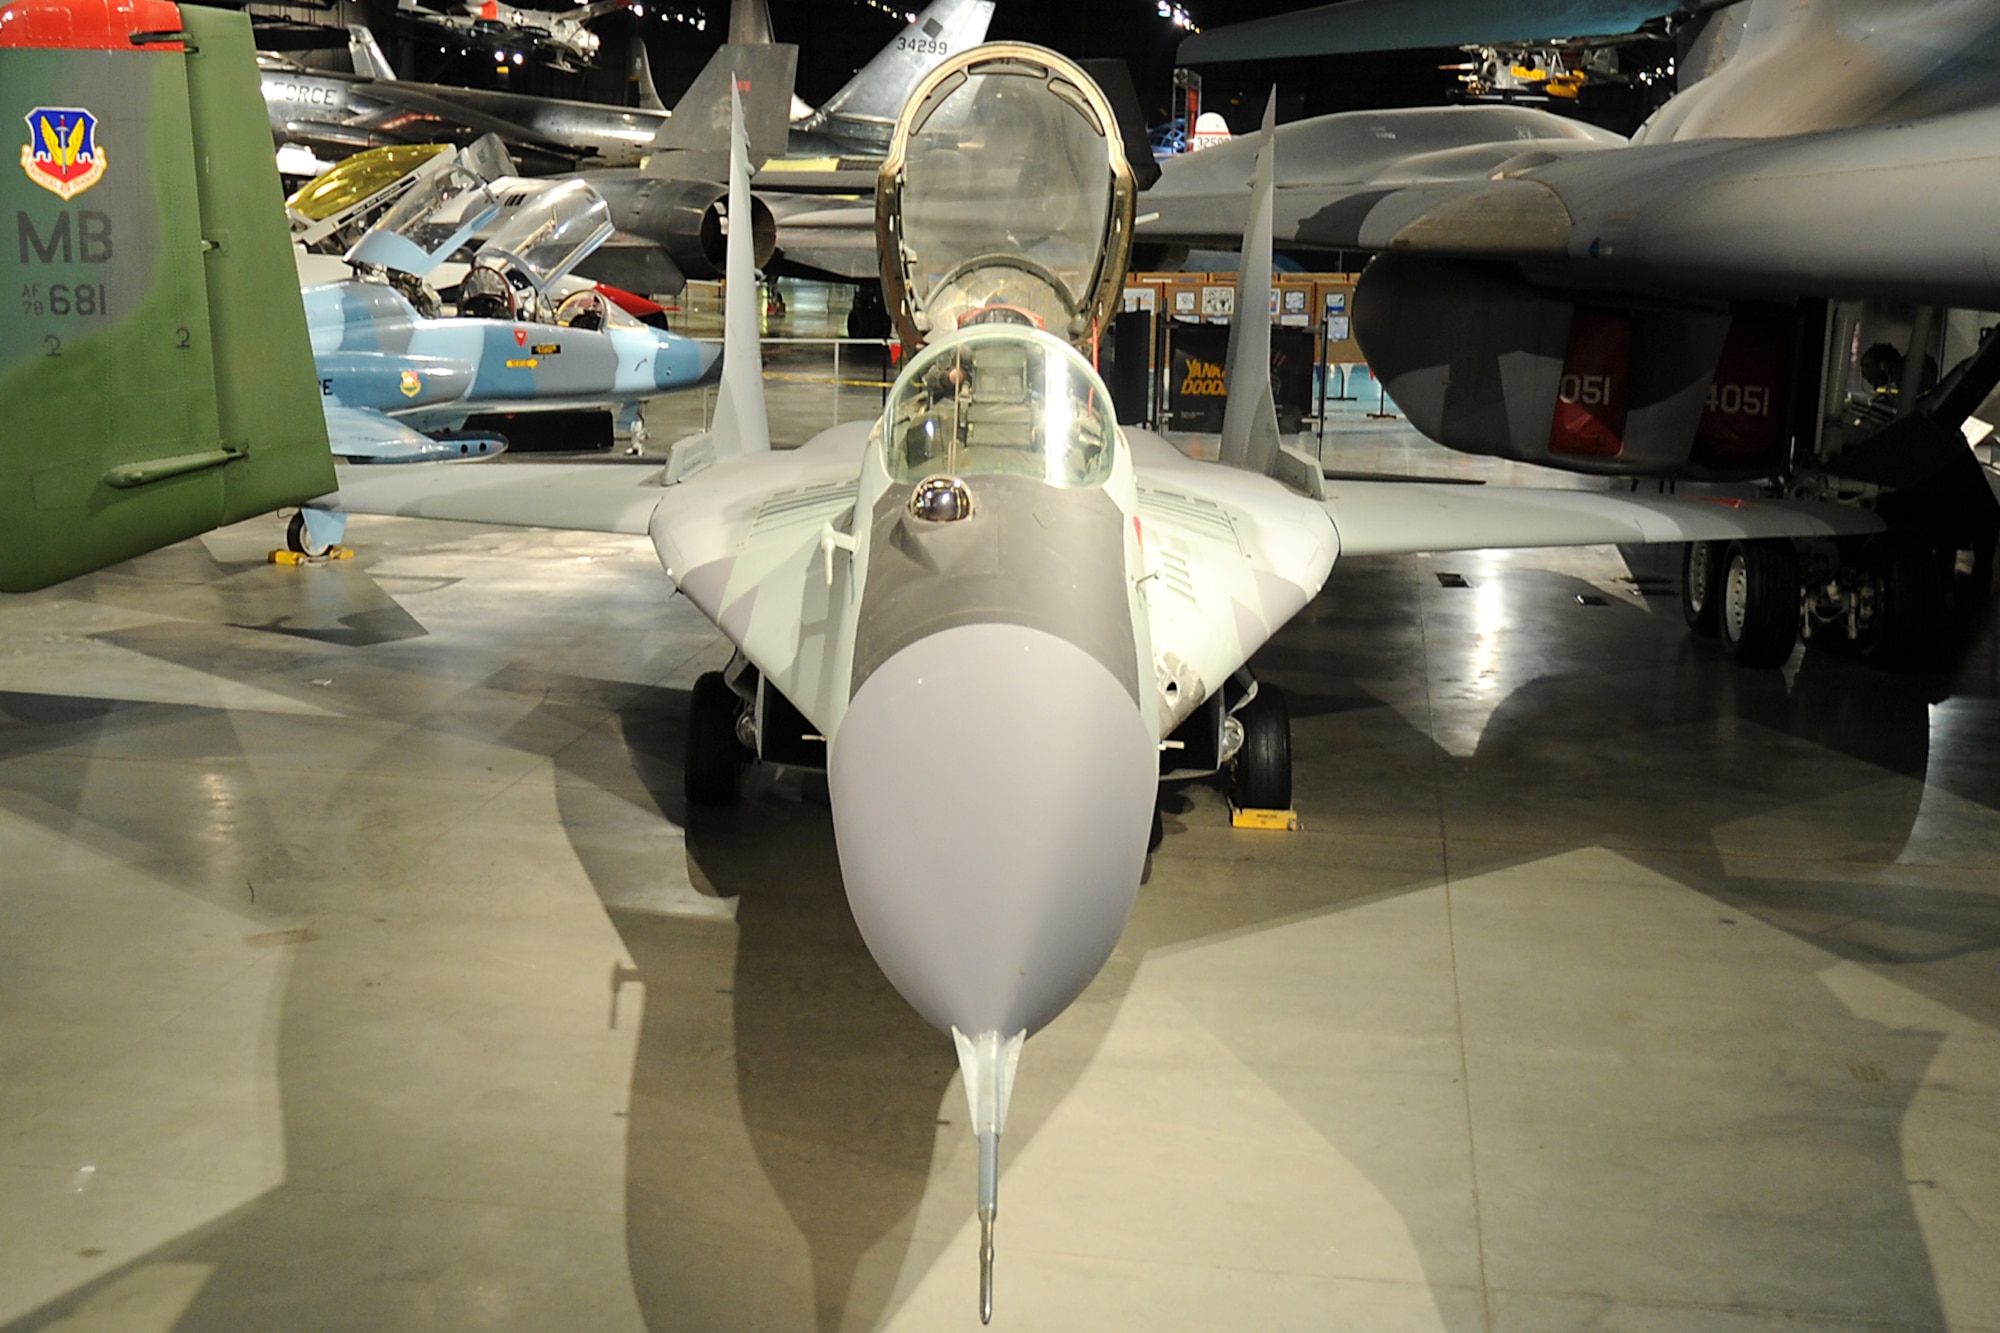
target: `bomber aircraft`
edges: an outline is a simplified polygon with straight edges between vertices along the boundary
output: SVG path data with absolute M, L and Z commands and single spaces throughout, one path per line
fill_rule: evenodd
M 895 128 L 876 196 L 882 273 L 909 356 L 878 420 L 835 426 L 794 451 L 771 449 L 758 360 L 751 231 L 728 230 L 725 360 L 713 428 L 673 446 L 663 467 L 509 464 L 343 471 L 340 494 L 315 502 L 359 512 L 648 534 L 668 575 L 738 650 L 725 670 L 700 677 L 692 693 L 685 777 L 690 802 L 730 803 L 752 761 L 826 771 L 845 893 L 869 950 L 902 996 L 955 1043 L 977 1141 L 981 1318 L 991 1318 L 1000 1140 L 1025 1038 L 1059 1016 L 1105 964 L 1127 919 L 1154 838 L 1162 778 L 1228 771 L 1237 806 L 1283 808 L 1291 802 L 1290 730 L 1283 698 L 1249 670 L 1253 653 L 1318 594 L 1338 554 L 1488 547 L 1832 536 L 1878 529 L 1872 514 L 1839 505 L 1694 500 L 1381 482 L 1329 486 L 1316 461 L 1280 438 L 1271 402 L 1267 322 L 1242 319 L 1231 332 L 1229 409 L 1217 463 L 1195 461 L 1158 434 L 1119 426 L 1089 353 L 1121 291 L 1134 218 L 1134 184 L 1109 102 L 1079 67 L 1039 47 L 1000 42 L 951 57 L 921 83 Z M 1236 309 L 1268 307 L 1272 145 L 1267 116 Z M 730 171 L 730 215 L 748 215 L 748 137 L 736 130 Z
M 1662 6 L 1571 0 L 1529 6 L 1415 5 L 1431 41 L 1488 40 L 1490 24 L 1544 24 L 1540 36 L 1615 30 L 1641 10 L 1683 12 L 1678 91 L 1628 141 L 1524 108 L 1477 107 L 1343 113 L 1284 126 L 1274 228 L 1285 248 L 1374 252 L 1355 297 L 1355 331 L 1370 364 L 1417 428 L 1447 446 L 1581 472 L 1661 482 L 1764 479 L 1773 492 L 1841 497 L 1876 509 L 1893 531 L 1879 540 L 1689 547 L 1683 607 L 1695 632 L 1719 636 L 1740 664 L 1769 667 L 1787 661 L 1802 633 L 1851 643 L 1880 660 L 1920 660 L 1935 639 L 1956 569 L 1976 599 L 1990 588 L 2000 505 L 1960 431 L 2000 381 L 2000 278 L 1990 234 L 2000 201 L 2000 4 L 1987 0 L 1765 0 Z M 1190 38 L 1189 58 L 1218 59 L 1408 44 L 1381 25 L 1405 7 L 1361 0 Z M 1167 167 L 1140 235 L 1160 242 L 1213 243 L 1254 170 L 1253 150 L 1232 144 Z

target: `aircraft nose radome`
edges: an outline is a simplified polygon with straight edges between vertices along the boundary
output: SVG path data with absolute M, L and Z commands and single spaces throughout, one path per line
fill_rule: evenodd
M 1157 745 L 1132 698 L 1105 667 L 1076 646 L 1046 632 L 1013 625 L 981 624 L 948 629 L 920 639 L 879 666 L 856 693 L 830 745 L 829 778 L 840 863 L 854 917 L 879 967 L 904 996 L 933 1026 L 969 1033 L 1033 1031 L 1051 1021 L 1090 982 L 1110 954 L 1129 914 L 1142 871 L 1158 778 Z

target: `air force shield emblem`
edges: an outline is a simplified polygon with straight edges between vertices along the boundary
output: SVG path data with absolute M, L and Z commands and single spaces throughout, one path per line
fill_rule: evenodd
M 26 115 L 30 139 L 21 151 L 21 164 L 29 179 L 67 201 L 98 183 L 107 168 L 102 149 L 95 141 L 96 116 L 81 108 L 37 107 Z

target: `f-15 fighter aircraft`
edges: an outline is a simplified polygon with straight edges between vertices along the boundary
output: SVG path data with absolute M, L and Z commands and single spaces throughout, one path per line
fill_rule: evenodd
M 1889 542 L 1690 549 L 1683 582 L 1688 620 L 1746 665 L 1774 666 L 1789 659 L 1802 627 L 1891 659 L 1921 658 L 1933 636 L 1954 567 L 1971 567 L 1975 593 L 1993 569 L 2000 510 L 1959 429 L 2000 382 L 2000 337 L 1982 334 L 2000 310 L 1993 227 L 2000 203 L 2000 4 L 1989 0 L 1746 0 L 1728 5 L 1684 5 L 1679 91 L 1627 143 L 1520 109 L 1472 108 L 1346 114 L 1286 126 L 1280 145 L 1304 148 L 1278 190 L 1275 230 L 1287 248 L 1376 252 L 1355 294 L 1355 330 L 1370 365 L 1417 428 L 1447 446 L 1586 473 L 1667 479 L 1770 478 L 1789 492 L 1854 495 L 1895 521 Z M 1254 169 L 1246 150 L 1229 145 L 1166 169 L 1142 237 L 1199 243 Z M 1386 41 L 1375 25 L 1392 7 L 1362 0 L 1203 35 L 1197 52 L 1240 57 L 1253 37 L 1274 57 L 1310 41 Z M 1542 23 L 1583 22 L 1649 6 L 1574 0 L 1521 9 Z M 1422 4 L 1430 20 L 1460 14 L 1464 41 L 1506 6 Z
M 1134 186 L 1108 102 L 1077 66 L 1041 48 L 1002 42 L 953 57 L 923 82 L 897 124 L 877 194 L 884 278 L 910 356 L 878 421 L 836 426 L 795 451 L 770 449 L 757 355 L 749 229 L 730 230 L 723 381 L 712 431 L 675 445 L 664 469 L 517 465 L 346 471 L 337 503 L 357 511 L 648 534 L 669 576 L 738 649 L 727 669 L 695 682 L 685 788 L 694 803 L 731 802 L 750 761 L 827 770 L 839 858 L 852 912 L 877 963 L 910 1003 L 955 1042 L 979 1147 L 982 1317 L 990 1317 L 1000 1143 L 1024 1038 L 1054 1020 L 1097 974 L 1118 939 L 1140 882 L 1162 776 L 1230 770 L 1238 805 L 1290 804 L 1289 729 L 1282 697 L 1247 671 L 1252 653 L 1318 593 L 1338 554 L 1619 541 L 1768 538 L 1871 530 L 1872 516 L 1839 506 L 1737 505 L 1529 490 L 1466 497 L 1462 487 L 1369 483 L 1328 490 L 1317 464 L 1279 439 L 1269 385 L 1268 323 L 1243 319 L 1232 333 L 1230 406 L 1218 464 L 1193 461 L 1160 436 L 1119 426 L 1087 350 L 1119 298 L 1132 228 Z M 1267 309 L 1270 278 L 1270 135 L 1266 132 L 1237 309 Z M 739 132 L 730 171 L 731 214 L 741 217 L 749 188 L 747 144 Z

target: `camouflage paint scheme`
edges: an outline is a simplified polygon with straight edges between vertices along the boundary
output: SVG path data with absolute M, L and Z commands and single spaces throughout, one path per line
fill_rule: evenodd
M 119 6 L 96 0 L 75 5 L 11 4 L 0 19 L 0 132 L 9 135 L 0 169 L 0 222 L 11 233 L 0 246 L 0 471 L 0 591 L 28 591 L 323 492 L 334 484 L 322 418 L 314 409 L 312 365 L 274 164 L 266 147 L 250 26 L 241 16 L 144 0 Z M 33 178 L 32 150 L 48 146 L 27 117 L 40 107 L 88 112 L 102 175 L 66 199 Z M 132 42 L 132 33 L 185 33 L 187 40 Z
M 699 381 L 715 363 L 720 348 L 637 323 L 600 329 L 473 318 L 425 318 L 399 293 L 380 283 L 351 280 L 305 288 L 305 310 L 333 454 L 348 458 L 401 462 L 457 457 L 474 450 L 426 438 L 428 432 L 457 430 L 471 413 L 623 408 Z

